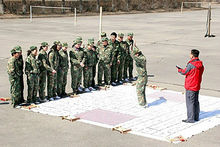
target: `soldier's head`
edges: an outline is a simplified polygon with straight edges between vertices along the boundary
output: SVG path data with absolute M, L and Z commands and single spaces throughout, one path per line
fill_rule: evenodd
M 192 49 L 190 55 L 191 60 L 193 58 L 199 57 L 199 52 L 200 54 L 199 50 L 195 49 Z
M 58 51 L 62 48 L 62 44 L 60 43 L 58 43 L 57 46 L 57 51 Z
M 79 48 L 81 47 L 82 43 L 82 41 L 78 39 L 77 38 L 74 42 L 74 47 L 78 49 Z
M 54 45 L 50 48 L 56 51 L 57 49 L 58 51 L 58 44 L 60 44 L 60 41 L 54 41 L 53 44 Z
M 68 47 L 68 44 L 66 42 L 62 44 L 62 49 L 65 51 L 67 51 Z
M 104 46 L 108 45 L 108 38 L 107 37 L 103 37 L 102 39 L 102 43 Z
M 119 42 L 123 41 L 124 34 L 123 33 L 119 33 L 118 36 L 118 38 Z
M 115 41 L 117 37 L 117 33 L 116 32 L 112 32 L 110 36 L 110 38 L 112 41 L 113 43 Z
M 48 46 L 49 46 L 47 42 L 42 42 L 41 44 L 40 51 L 42 48 L 45 52 L 46 51 L 48 50 Z
M 133 33 L 128 33 L 127 35 L 127 39 L 130 40 L 132 40 L 134 35 Z
M 11 51 L 11 55 L 15 57 L 16 59 L 20 57 L 21 53 L 21 47 L 19 46 L 15 46 Z
M 33 54 L 31 55 L 37 56 L 37 46 L 31 46 L 29 50 L 28 51 L 28 55 Z
M 94 45 L 94 38 L 90 39 L 88 39 L 88 42 L 87 47 L 90 51 L 93 47 Z
M 77 39 L 80 43 L 80 47 L 82 45 L 83 41 L 81 36 L 77 36 L 79 37 L 76 37 L 76 41 Z
M 106 33 L 105 32 L 101 32 L 101 38 L 106 37 L 107 37 Z

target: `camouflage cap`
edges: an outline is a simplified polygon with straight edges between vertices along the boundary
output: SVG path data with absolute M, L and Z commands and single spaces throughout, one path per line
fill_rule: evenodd
M 80 36 L 79 36 L 75 38 L 77 39 L 75 40 L 78 40 L 82 41 L 82 37 Z
M 139 48 L 136 46 L 134 46 L 133 49 L 133 53 L 136 54 L 140 52 Z
M 62 43 L 60 42 L 56 44 L 58 45 L 56 46 L 62 46 Z
M 31 46 L 30 49 L 30 51 L 36 50 L 37 48 L 37 46 Z
M 60 43 L 60 41 L 54 41 L 53 44 L 56 45 Z
M 11 54 L 12 54 L 16 53 L 14 48 L 12 49 L 11 50 Z
M 107 37 L 103 37 L 102 40 L 102 42 L 107 41 L 108 41 L 108 38 Z
M 64 47 L 68 47 L 68 44 L 66 42 L 61 45 Z
M 42 46 L 44 47 L 49 46 L 47 42 L 42 42 L 41 45 Z
M 105 32 L 101 32 L 101 37 L 106 37 L 107 36 Z
M 78 39 L 77 38 L 74 42 L 74 44 L 81 44 L 82 42 L 82 40 Z
M 127 36 L 132 36 L 133 38 L 134 34 L 135 33 L 128 33 Z
M 94 45 L 94 38 L 90 39 L 88 39 L 88 45 Z
M 124 37 L 124 34 L 123 33 L 119 33 L 118 36 L 119 37 Z
M 16 46 L 12 49 L 14 49 L 14 52 L 21 52 L 22 51 L 21 46 Z

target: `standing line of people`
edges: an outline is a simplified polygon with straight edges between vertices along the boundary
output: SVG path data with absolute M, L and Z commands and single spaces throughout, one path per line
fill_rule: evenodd
M 127 39 L 124 41 L 124 34 L 112 32 L 109 39 L 104 31 L 101 34 L 101 40 L 99 40 L 95 46 L 94 38 L 88 39 L 87 45 L 82 45 L 83 43 L 82 37 L 77 37 L 73 42 L 72 48 L 70 49 L 68 55 L 68 43 L 62 43 L 59 41 L 55 41 L 47 54 L 50 45 L 46 42 L 42 42 L 38 52 L 37 46 L 31 46 L 27 53 L 27 57 L 25 61 L 25 70 L 21 46 L 14 47 L 11 51 L 11 57 L 8 62 L 8 72 L 11 89 L 12 102 L 14 107 L 24 102 L 23 89 L 24 91 L 23 72 L 23 68 L 27 77 L 28 94 L 27 99 L 27 103 L 33 103 L 38 104 L 43 102 L 56 100 L 68 96 L 66 92 L 67 77 L 70 62 L 71 82 L 71 87 L 74 95 L 83 92 L 88 92 L 97 90 L 98 86 L 104 86 L 109 87 L 110 85 L 114 86 L 128 82 L 134 79 L 132 74 L 133 70 L 133 60 L 131 56 L 132 51 L 131 50 L 134 43 L 133 38 L 133 33 L 128 33 Z M 97 85 L 95 81 L 97 68 L 98 68 L 97 81 Z M 129 79 L 127 75 L 129 70 Z M 39 97 L 36 96 L 39 91 Z M 47 88 L 47 97 L 46 94 L 46 86 Z

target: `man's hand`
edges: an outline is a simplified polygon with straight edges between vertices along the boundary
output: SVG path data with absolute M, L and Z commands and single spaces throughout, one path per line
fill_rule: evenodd
M 118 60 L 117 63 L 120 64 L 120 60 Z
M 80 65 L 82 67 L 86 66 L 81 62 Z
M 180 67 L 176 65 L 177 70 L 178 69 L 182 69 Z
M 57 72 L 54 70 L 53 69 L 52 74 L 55 74 Z

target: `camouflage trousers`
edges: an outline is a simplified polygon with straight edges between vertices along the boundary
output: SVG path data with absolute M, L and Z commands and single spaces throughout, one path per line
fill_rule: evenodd
M 119 64 L 118 66 L 116 59 L 114 62 L 113 60 L 113 63 L 111 67 L 111 82 L 116 82 L 117 77 L 118 73 L 118 68 Z
M 123 76 L 122 78 L 124 70 L 124 65 L 125 61 L 126 60 L 122 59 L 121 58 L 120 63 L 118 67 L 118 75 L 117 79 L 118 81 L 122 81 L 122 80 Z
M 28 103 L 32 103 L 36 102 L 37 98 L 37 94 L 39 86 L 38 75 L 36 74 L 29 74 L 27 77 L 28 92 L 27 101 Z
M 136 88 L 137 95 L 138 99 L 139 105 L 143 106 L 146 105 L 146 101 L 145 90 L 148 79 L 147 78 L 147 74 L 143 76 L 138 76 Z
M 133 78 L 133 60 L 131 56 L 130 55 L 125 58 L 124 71 L 124 79 L 128 78 L 127 72 L 129 69 L 129 78 Z
M 57 76 L 57 94 L 60 96 L 65 94 L 66 93 L 66 89 L 67 81 L 68 68 L 66 69 L 58 69 Z
M 46 71 L 41 71 L 39 75 L 39 96 L 41 100 L 45 99 L 45 91 L 46 85 L 47 71 L 45 70 Z
M 22 74 L 20 77 L 21 91 L 21 102 L 22 104 L 25 100 L 24 99 L 24 86 L 23 73 Z
M 48 99 L 56 96 L 57 94 L 57 73 L 53 74 L 52 72 L 48 72 L 47 88 L 48 98 Z
M 98 63 L 98 85 L 102 85 L 102 80 L 103 74 L 104 72 L 104 81 L 106 85 L 110 85 L 111 75 L 111 68 L 109 64 L 105 63 L 102 61 Z
M 73 91 L 73 93 L 76 93 L 79 86 L 80 86 L 82 78 L 82 67 L 78 67 L 73 65 L 71 65 L 71 78 L 72 80 L 71 87 Z
M 19 104 L 22 103 L 21 87 L 20 79 L 18 78 L 13 78 L 9 77 L 10 87 L 10 91 L 12 102 L 13 107 L 14 107 Z
M 92 86 L 93 74 L 93 67 L 85 67 L 83 68 L 83 72 L 84 82 L 83 80 L 84 84 L 84 88 L 87 88 Z
M 92 87 L 95 87 L 95 82 L 96 70 L 96 66 L 95 64 L 92 68 L 93 77 L 92 78 Z

